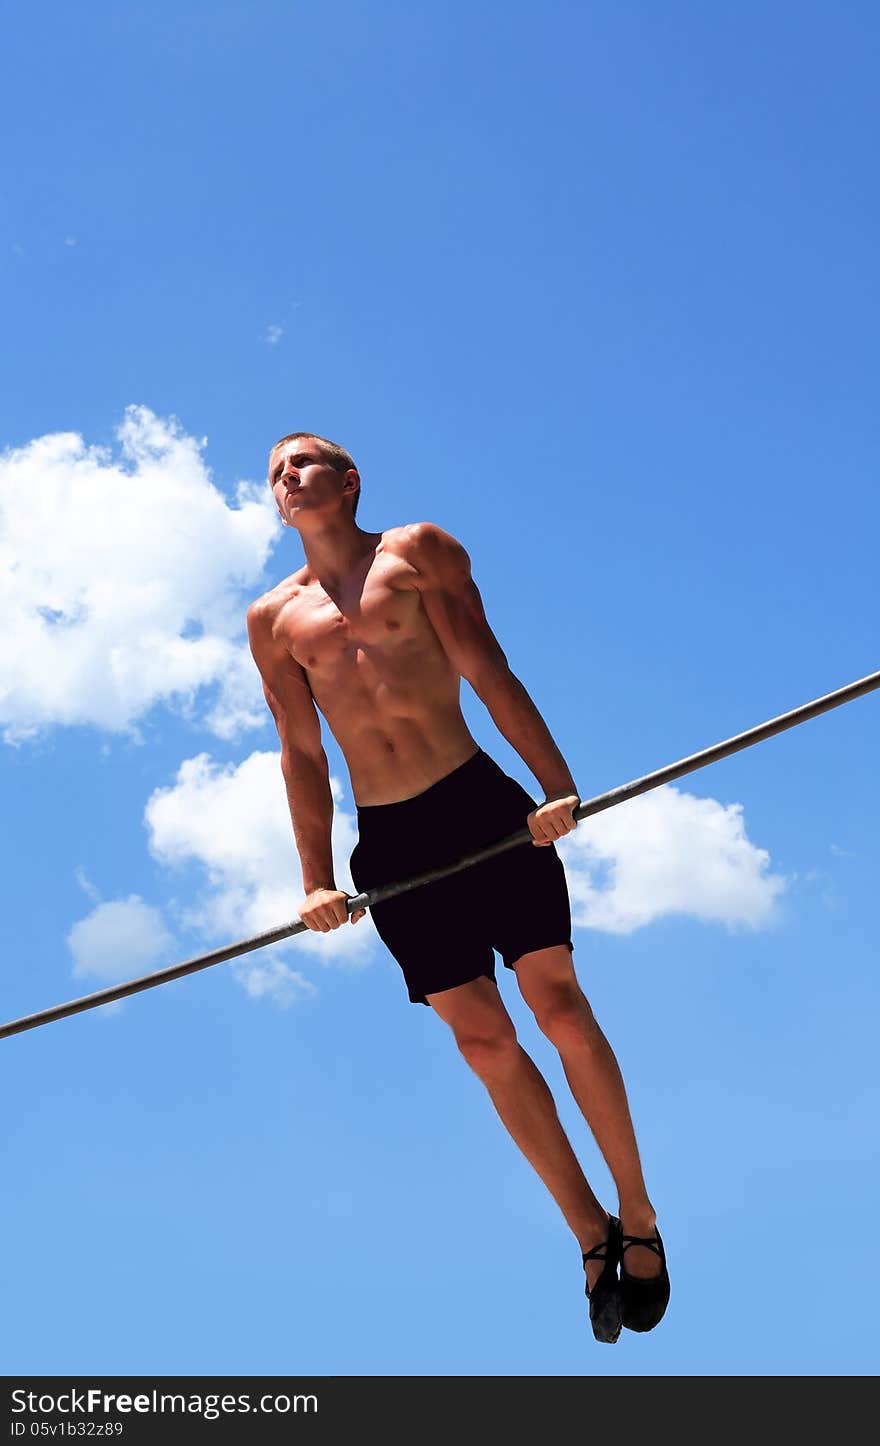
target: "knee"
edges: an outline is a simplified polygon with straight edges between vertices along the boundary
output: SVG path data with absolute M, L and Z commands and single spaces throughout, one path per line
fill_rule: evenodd
M 509 1019 L 493 1021 L 490 1026 L 477 1029 L 461 1029 L 456 1034 L 456 1042 L 460 1052 L 474 1072 L 485 1081 L 503 1074 L 518 1051 L 518 1044 L 513 1022 Z
M 552 987 L 542 992 L 539 998 L 530 1002 L 537 1024 L 546 1037 L 558 1047 L 574 1041 L 591 1044 L 599 1038 L 599 1030 L 588 1001 L 576 981 Z

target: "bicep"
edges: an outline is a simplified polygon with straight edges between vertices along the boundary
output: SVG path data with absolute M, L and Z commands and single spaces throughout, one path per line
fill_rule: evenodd
M 261 676 L 264 695 L 275 720 L 283 750 L 299 752 L 318 758 L 323 752 L 320 720 L 306 674 L 280 639 L 274 637 L 271 618 L 258 607 L 252 607 L 247 614 L 248 636 L 252 654 Z
M 454 538 L 440 529 L 427 526 L 422 532 L 417 531 L 413 556 L 419 579 L 419 590 L 425 612 L 450 662 L 478 693 L 484 679 L 508 667 L 506 656 L 487 619 L 480 591 L 472 574 L 470 557 L 464 547 Z

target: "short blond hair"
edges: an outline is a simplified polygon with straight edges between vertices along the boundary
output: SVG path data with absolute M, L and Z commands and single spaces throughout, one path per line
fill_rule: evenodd
M 319 444 L 321 453 L 328 465 L 339 471 L 358 470 L 356 464 L 348 451 L 336 443 L 315 433 L 298 431 L 287 435 L 278 440 L 270 450 L 270 457 L 277 448 L 287 442 L 302 438 L 311 440 Z M 352 517 L 356 515 L 360 499 L 360 484 L 352 504 Z

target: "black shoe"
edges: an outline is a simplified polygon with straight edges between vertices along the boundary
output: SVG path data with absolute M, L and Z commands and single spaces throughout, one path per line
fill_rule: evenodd
M 661 1320 L 666 1310 L 670 1295 L 670 1283 L 666 1262 L 665 1250 L 659 1232 L 655 1227 L 654 1237 L 646 1238 L 621 1234 L 621 1248 L 620 1288 L 623 1325 L 634 1332 L 646 1332 L 652 1330 Z M 658 1275 L 646 1278 L 631 1275 L 626 1271 L 624 1261 L 625 1251 L 632 1245 L 644 1246 L 654 1251 L 661 1261 L 661 1269 Z
M 621 1301 L 618 1268 L 622 1258 L 620 1245 L 621 1231 L 620 1220 L 610 1215 L 607 1239 L 583 1254 L 584 1268 L 588 1260 L 599 1260 L 604 1262 L 604 1267 L 591 1291 L 587 1283 L 586 1292 L 589 1302 L 589 1314 L 595 1340 L 605 1343 L 616 1343 L 621 1332 Z

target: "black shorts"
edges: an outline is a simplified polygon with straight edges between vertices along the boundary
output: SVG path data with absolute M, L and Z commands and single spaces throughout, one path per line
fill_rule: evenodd
M 488 860 L 374 906 L 370 911 L 380 937 L 402 968 L 411 1002 L 427 1004 L 426 995 L 455 987 L 481 976 L 495 981 L 494 949 L 510 969 L 525 952 L 562 944 L 572 951 L 570 906 L 564 869 L 554 844 L 540 847 L 527 842 Z M 358 840 L 350 860 L 351 875 L 358 893 L 446 864 L 526 826 L 527 817 L 539 804 L 481 748 L 470 759 L 415 797 L 390 804 L 357 806 Z

